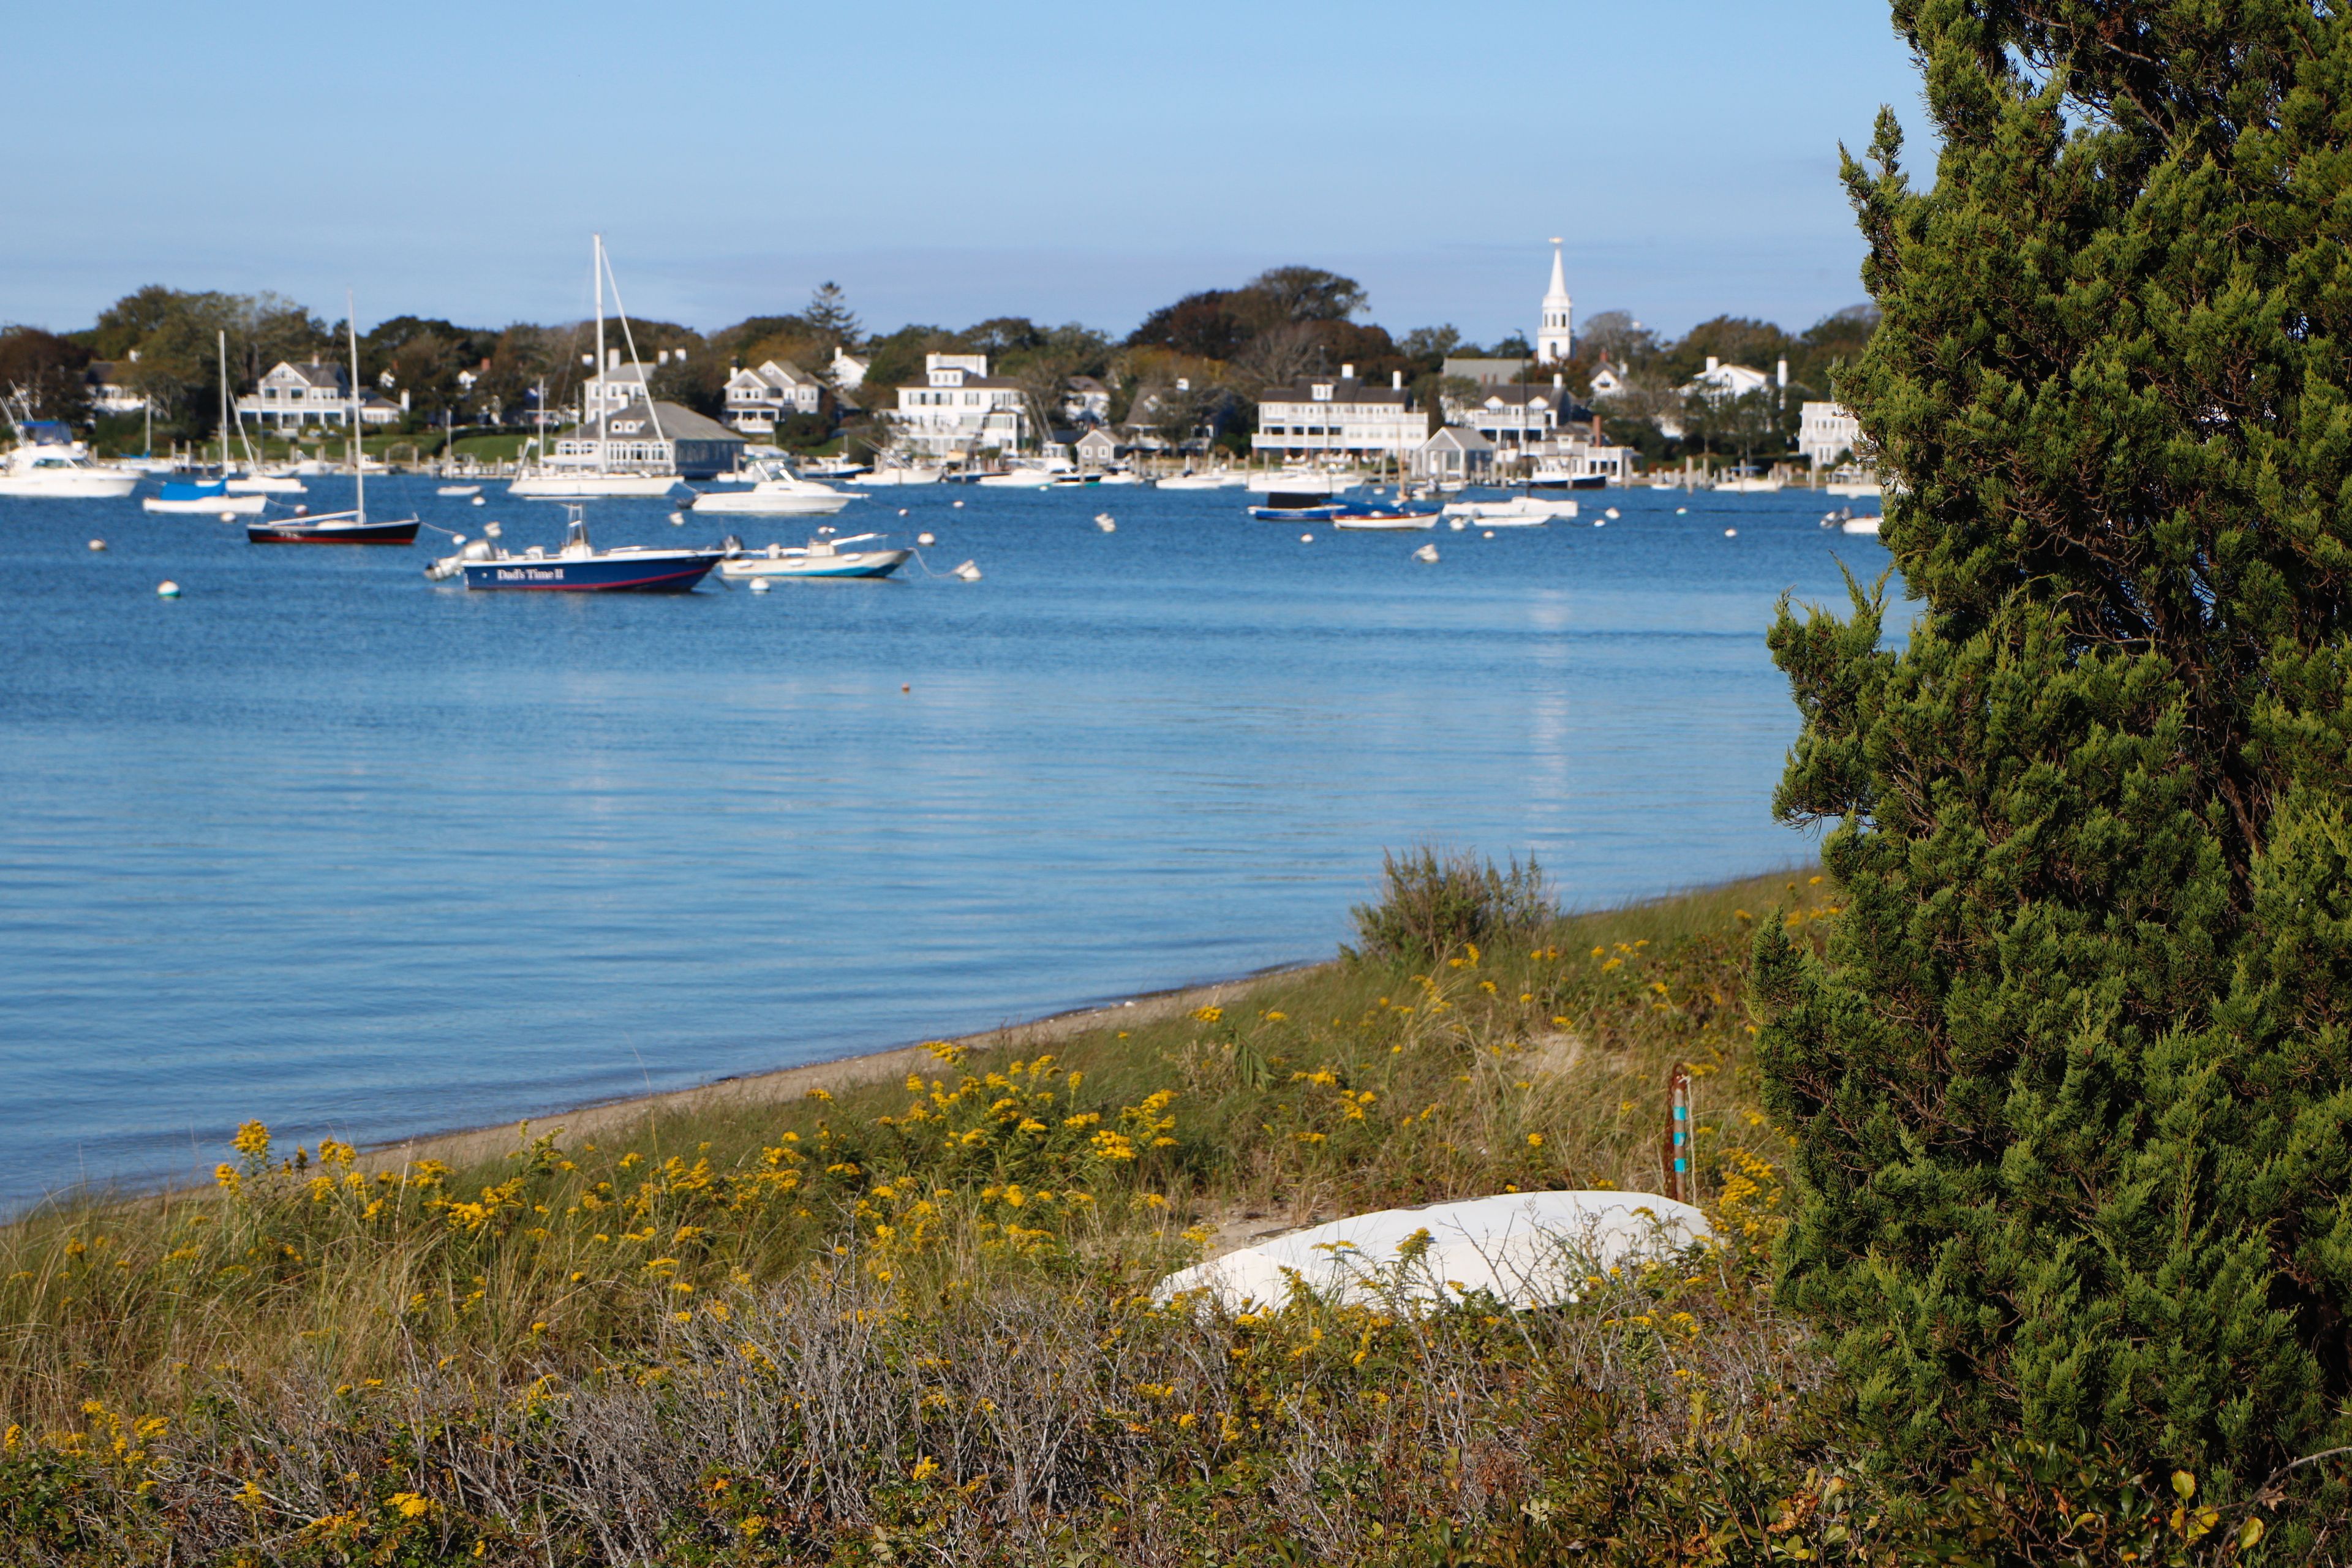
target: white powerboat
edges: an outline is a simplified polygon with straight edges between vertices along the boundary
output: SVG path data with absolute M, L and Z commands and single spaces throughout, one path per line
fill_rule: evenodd
M 465 498 L 478 495 L 483 488 L 478 484 L 443 484 L 436 488 L 436 495 L 446 498 Z
M 1154 481 L 1156 488 L 1179 490 L 1208 489 L 1242 487 L 1246 484 L 1249 477 L 1245 471 L 1230 469 L 1210 469 L 1167 476 Z
M 231 494 L 307 494 L 307 488 L 300 479 L 289 474 L 263 472 L 254 472 L 227 478 L 225 488 Z
M 1487 527 L 1538 527 L 1556 519 L 1573 519 L 1579 515 L 1579 503 L 1573 500 L 1549 500 L 1528 495 L 1497 501 L 1451 502 L 1443 509 L 1446 517 L 1469 519 Z
M 1004 470 L 980 476 L 975 482 L 982 487 L 1036 489 L 1052 487 L 1056 484 L 1078 484 L 1087 482 L 1066 458 L 1024 458 L 1016 460 Z
M 509 482 L 508 494 L 521 499 L 568 500 L 618 498 L 660 499 L 671 493 L 679 483 L 675 477 L 656 474 L 604 472 L 585 468 L 571 469 L 550 467 L 534 473 L 520 476 Z
M 1883 516 L 1868 516 L 1845 520 L 1840 524 L 1842 531 L 1846 533 L 1876 536 L 1880 533 L 1883 521 Z
M 835 538 L 820 535 L 801 548 L 771 543 L 760 552 L 745 551 L 731 538 L 718 568 L 723 579 L 740 581 L 779 578 L 878 578 L 889 575 L 913 553 L 907 549 L 846 550 L 841 547 L 883 539 L 880 533 L 870 533 Z
M 766 460 L 751 466 L 756 481 L 750 489 L 698 493 L 690 507 L 698 513 L 794 516 L 829 516 L 839 512 L 852 500 L 863 498 L 797 477 L 782 461 Z
M 1356 486 L 1355 475 L 1322 469 L 1285 469 L 1248 473 L 1244 478 L 1244 487 L 1250 491 L 1276 496 L 1302 497 L 1313 496 L 1335 497 Z
M 64 425 L 26 421 L 16 424 L 17 443 L 0 461 L 0 496 L 68 499 L 117 499 L 130 495 L 141 479 L 140 473 L 105 466 L 94 461 L 82 443 L 71 439 Z

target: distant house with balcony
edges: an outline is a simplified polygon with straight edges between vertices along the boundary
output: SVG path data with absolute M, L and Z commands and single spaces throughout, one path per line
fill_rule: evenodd
M 987 450 L 1016 451 L 1027 432 L 1028 420 L 1019 383 L 989 374 L 986 355 L 928 353 L 923 380 L 898 388 L 894 426 L 902 444 L 923 456 L 968 457 Z
M 816 377 L 787 363 L 769 359 L 756 368 L 738 367 L 730 375 L 725 386 L 726 423 L 740 432 L 763 435 L 772 433 L 780 420 L 796 415 L 817 415 L 821 410 L 824 388 Z
M 1801 405 L 1797 447 L 1800 454 L 1817 468 L 1827 468 L 1859 447 L 1861 436 L 1856 416 L 1841 403 L 1808 400 Z
M 1447 412 L 1453 423 L 1467 426 L 1486 438 L 1506 461 L 1559 442 L 1571 426 L 1589 426 L 1592 418 L 1591 410 L 1577 403 L 1565 390 L 1560 377 L 1555 376 L 1550 385 L 1497 384 L 1484 388 L 1484 395 L 1457 405 L 1449 402 Z
M 236 407 L 240 416 L 253 419 L 266 428 L 289 429 L 317 426 L 341 426 L 347 423 L 351 396 L 347 369 L 340 363 L 313 360 L 304 363 L 282 361 L 264 374 L 254 393 L 238 396 Z
M 1353 364 L 1347 364 L 1339 376 L 1311 376 L 1289 386 L 1271 388 L 1258 400 L 1258 428 L 1253 438 L 1253 450 L 1289 459 L 1310 460 L 1331 457 L 1358 458 L 1381 456 L 1404 458 L 1422 445 L 1427 434 L 1425 416 L 1412 408 L 1398 372 L 1388 387 L 1367 386 L 1355 376 Z

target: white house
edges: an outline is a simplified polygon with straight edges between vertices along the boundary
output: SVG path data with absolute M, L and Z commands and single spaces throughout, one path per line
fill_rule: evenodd
M 1253 449 L 1295 459 L 1330 455 L 1407 457 L 1423 444 L 1426 434 L 1426 417 L 1411 407 L 1400 371 L 1387 388 L 1367 387 L 1356 379 L 1352 364 L 1345 364 L 1338 377 L 1315 376 L 1286 387 L 1269 388 L 1258 403 L 1258 429 L 1253 438 Z
M 349 377 L 343 365 L 313 360 L 303 364 L 282 361 L 263 375 L 255 393 L 239 395 L 236 405 L 240 416 L 253 418 L 266 427 L 289 428 L 346 424 L 351 397 Z M 362 412 L 364 423 L 397 422 L 398 409 L 372 393 Z M 389 421 L 368 417 L 377 405 L 392 409 Z
M 1621 396 L 1630 390 L 1629 367 L 1622 364 L 1613 366 L 1603 361 L 1589 377 L 1590 395 L 1594 402 Z
M 1556 375 L 1550 385 L 1503 384 L 1486 389 L 1484 396 L 1459 406 L 1449 405 L 1447 411 L 1453 422 L 1469 426 L 1501 449 L 1506 458 L 1521 455 L 1559 440 L 1569 422 L 1591 416 L 1565 392 L 1561 377 Z
M 1027 417 L 1019 384 L 1011 380 L 989 376 L 986 355 L 927 354 L 925 378 L 919 384 L 898 387 L 895 426 L 905 444 L 926 456 L 970 456 L 987 449 L 1017 450 L 1027 430 Z
M 725 385 L 726 422 L 737 429 L 749 433 L 772 434 L 778 420 L 793 415 L 814 415 L 820 411 L 823 386 L 815 377 L 788 363 L 769 359 L 755 369 L 738 367 Z
M 1801 423 L 1797 444 L 1800 454 L 1817 468 L 1829 468 L 1857 447 L 1861 438 L 1856 416 L 1841 404 L 1824 401 L 1805 401 L 1801 407 Z
M 854 391 L 862 386 L 870 361 L 847 354 L 839 345 L 835 345 L 828 370 L 835 386 L 844 391 Z

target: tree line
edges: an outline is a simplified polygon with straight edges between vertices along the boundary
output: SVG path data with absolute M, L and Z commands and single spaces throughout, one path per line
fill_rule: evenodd
M 1444 376 L 1449 356 L 1530 360 L 1530 344 L 1517 332 L 1483 349 L 1447 323 L 1395 332 L 1365 318 L 1370 300 L 1359 281 L 1325 268 L 1296 265 L 1273 268 L 1237 286 L 1197 291 L 1151 311 L 1123 339 L 1077 321 L 1051 326 L 1012 315 L 958 328 L 919 323 L 869 334 L 836 284 L 824 283 L 799 312 L 754 316 L 707 333 L 676 322 L 632 320 L 628 334 L 656 395 L 719 418 L 733 369 L 778 360 L 816 375 L 828 387 L 821 414 L 784 420 L 778 437 L 801 446 L 827 439 L 841 421 L 887 411 L 895 387 L 919 382 L 929 353 L 986 353 L 992 374 L 1020 384 L 1034 428 L 1058 426 L 1072 379 L 1092 376 L 1108 392 L 1112 423 L 1143 425 L 1171 439 L 1203 435 L 1245 447 L 1266 389 L 1349 366 L 1375 385 L 1399 374 L 1424 409 L 1473 395 L 1473 384 Z M 1832 370 L 1867 343 L 1874 314 L 1857 306 L 1797 334 L 1748 317 L 1718 316 L 1670 341 L 1617 310 L 1584 322 L 1573 358 L 1561 366 L 1528 366 L 1528 378 L 1547 381 L 1557 371 L 1580 398 L 1605 363 L 1629 390 L 1602 407 L 1609 436 L 1662 459 L 1686 448 L 1748 453 L 1787 446 L 1802 396 L 1828 396 Z M 248 389 L 276 363 L 342 360 L 345 331 L 282 295 L 182 290 L 152 284 L 109 305 L 90 328 L 61 334 L 29 326 L 0 328 L 0 385 L 20 388 L 38 415 L 81 424 L 90 417 L 86 367 L 106 360 L 125 389 L 149 400 L 162 438 L 205 437 L 217 419 L 220 337 L 225 333 L 232 390 Z M 535 416 L 543 389 L 551 416 L 573 403 L 593 355 L 587 322 L 471 327 L 441 318 L 398 315 L 360 334 L 362 382 L 404 400 L 411 425 L 516 424 Z M 1768 400 L 1691 400 L 1682 390 L 1709 354 L 1770 373 L 1782 357 L 1791 367 L 1790 395 Z M 868 361 L 862 391 L 831 385 L 830 369 L 836 350 Z

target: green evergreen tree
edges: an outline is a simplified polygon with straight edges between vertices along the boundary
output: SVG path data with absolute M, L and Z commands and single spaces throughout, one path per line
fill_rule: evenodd
M 1845 163 L 1883 325 L 1838 384 L 1891 479 L 1885 541 L 1920 611 L 1904 643 L 1888 646 L 1878 593 L 1857 586 L 1851 618 L 1783 612 L 1769 638 L 1804 718 L 1776 805 L 1787 821 L 1832 823 L 1824 855 L 1850 900 L 1820 953 L 1776 925 L 1758 938 L 1762 1056 L 1775 1110 L 1793 1134 L 1802 1201 L 1784 1246 L 1785 1299 L 1831 1331 L 1864 1426 L 1916 1475 L 1948 1474 L 2006 1439 L 2114 1451 L 2127 1468 L 2192 1470 L 2206 1500 L 2245 1499 L 2288 1461 L 2352 1436 L 2352 25 L 2310 0 L 1895 0 L 1943 145 L 1932 189 L 1907 180 L 1894 115 L 1883 110 L 1867 163 Z M 2321 1511 L 2347 1507 L 2342 1458 L 2301 1467 L 2284 1482 Z

